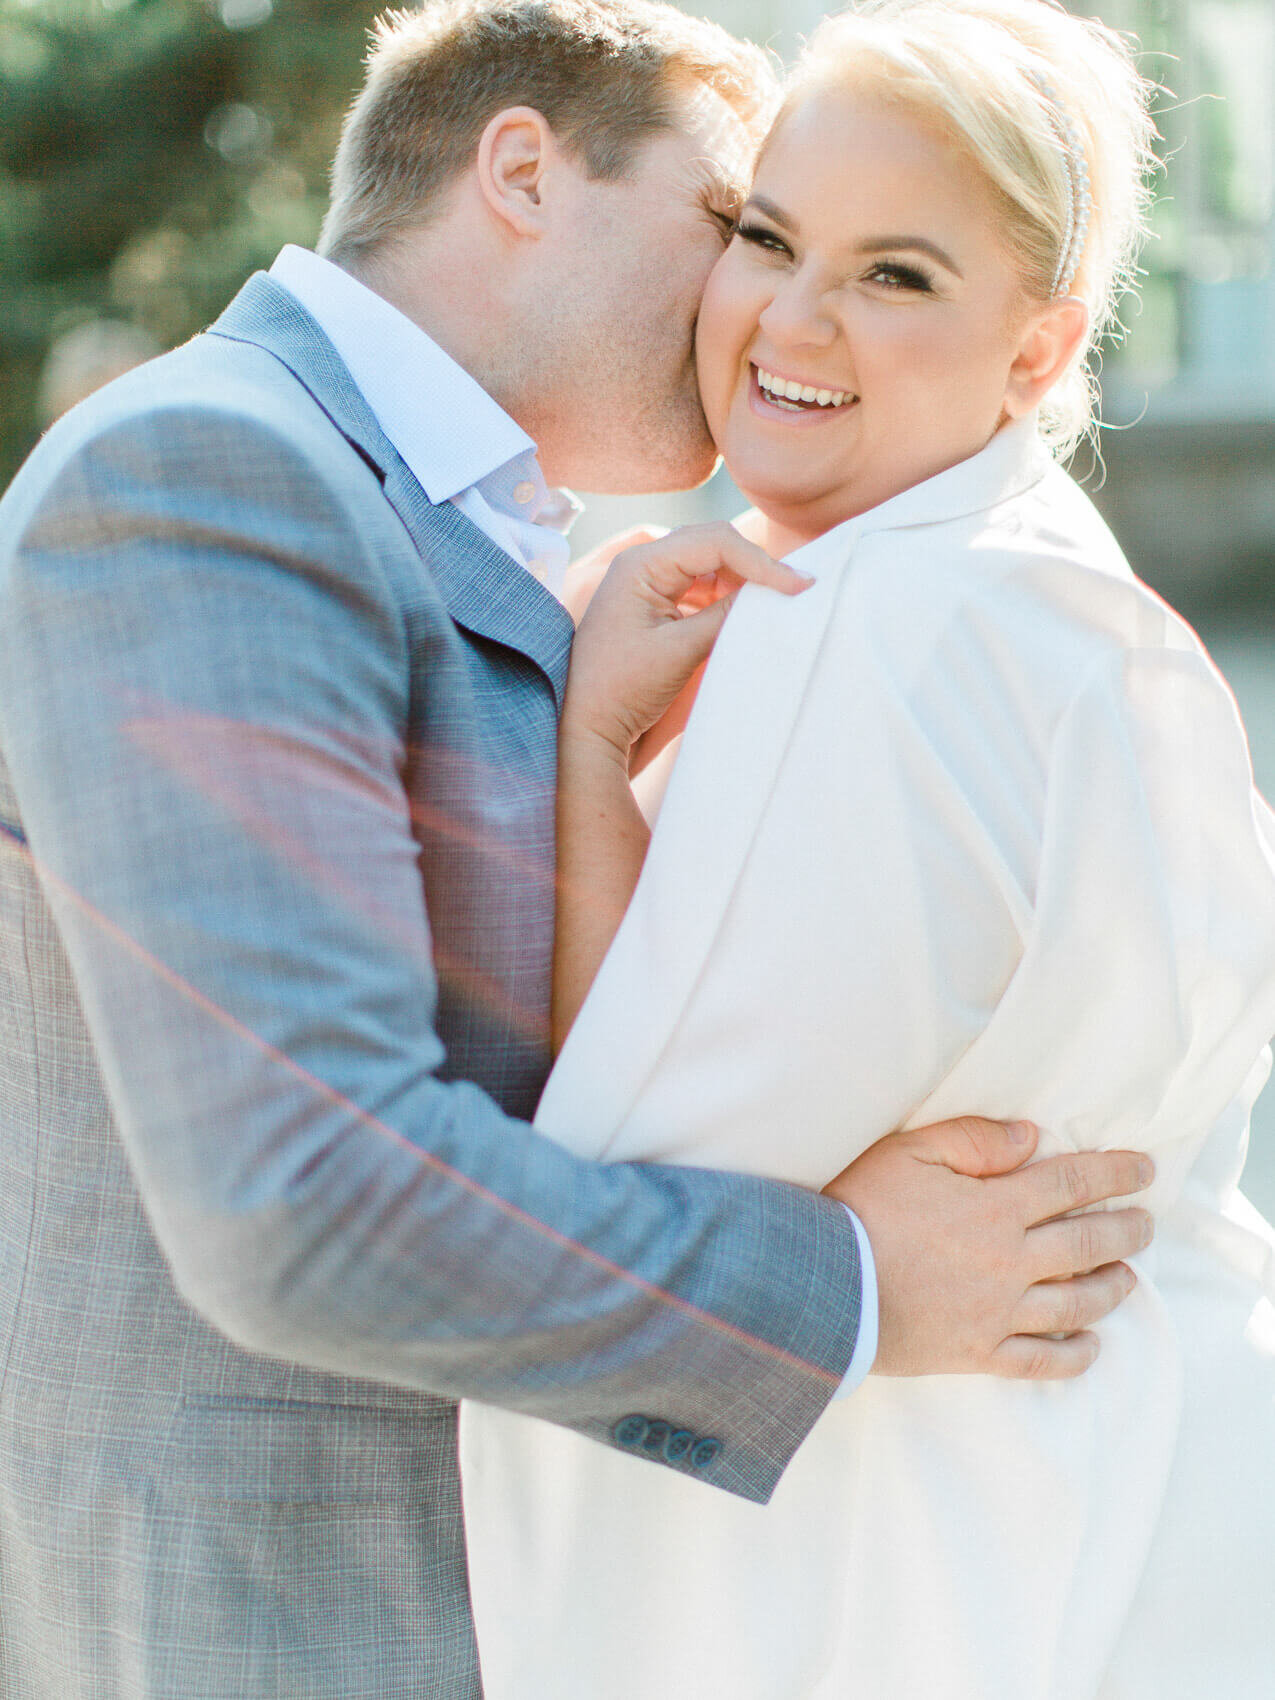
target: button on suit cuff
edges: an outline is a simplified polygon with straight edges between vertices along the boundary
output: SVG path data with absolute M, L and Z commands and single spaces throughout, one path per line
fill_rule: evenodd
M 859 1249 L 862 1288 L 859 1330 L 852 1358 L 839 1387 L 833 1395 L 834 1402 L 852 1394 L 867 1376 L 876 1357 L 878 1344 L 878 1293 L 873 1255 L 865 1228 L 853 1211 L 843 1205 L 853 1225 Z

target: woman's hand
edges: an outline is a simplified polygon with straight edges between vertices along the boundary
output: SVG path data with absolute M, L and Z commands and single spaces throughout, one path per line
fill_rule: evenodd
M 811 582 L 738 536 L 727 524 L 683 529 L 620 551 L 600 584 L 579 629 L 573 651 L 559 743 L 558 790 L 558 888 L 553 987 L 553 1034 L 555 1050 L 561 1046 L 619 924 L 640 875 L 649 835 L 629 784 L 637 742 L 669 709 L 707 657 L 723 623 L 731 594 L 747 580 L 793 595 Z
M 575 623 L 579 625 L 597 589 L 618 553 L 633 547 L 656 541 L 668 535 L 668 527 L 642 525 L 627 529 L 603 541 L 568 567 L 562 600 Z
M 724 522 L 684 528 L 619 551 L 596 590 L 580 625 L 573 651 L 563 721 L 564 737 L 585 737 L 608 748 L 627 768 L 637 741 L 663 716 L 711 652 L 735 593 L 745 581 L 761 584 L 791 596 L 814 582 L 771 557 Z

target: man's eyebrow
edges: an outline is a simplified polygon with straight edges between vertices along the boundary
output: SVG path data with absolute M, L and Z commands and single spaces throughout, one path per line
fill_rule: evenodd
M 710 157 L 704 157 L 699 161 L 704 177 L 704 193 L 709 200 L 719 203 L 722 209 L 733 217 L 739 211 L 744 195 L 744 187 L 740 180 L 729 172 L 721 162 Z

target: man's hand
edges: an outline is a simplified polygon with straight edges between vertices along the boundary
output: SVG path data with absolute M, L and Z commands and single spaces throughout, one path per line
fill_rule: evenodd
M 875 1143 L 823 1190 L 853 1209 L 865 1226 L 876 1264 L 880 1309 L 879 1347 L 874 1374 L 982 1373 L 1029 1380 L 1078 1376 L 1095 1360 L 1099 1342 L 1087 1329 L 1121 1303 L 1137 1279 L 1121 1260 L 1149 1244 L 1153 1219 L 1142 1209 L 1074 1211 L 1141 1191 L 1154 1179 L 1151 1159 L 1133 1152 L 1086 1152 L 1051 1158 L 1023 1168 L 1038 1142 L 1035 1128 L 966 1118 L 907 1133 L 895 1133 Z

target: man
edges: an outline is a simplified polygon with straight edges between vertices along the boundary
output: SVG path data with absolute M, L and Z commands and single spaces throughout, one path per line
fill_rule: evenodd
M 738 1176 L 574 1161 L 527 1126 L 548 1066 L 555 727 L 573 628 L 552 594 L 565 558 L 551 485 L 643 489 L 698 482 L 712 467 L 690 356 L 696 306 L 769 92 L 756 55 L 673 11 L 619 0 L 469 0 L 387 27 L 342 143 L 322 259 L 293 250 L 249 284 L 209 333 L 94 397 L 50 432 L 5 499 L 0 569 L 0 967 L 6 1028 L 0 1242 L 4 1380 L 0 1460 L 0 1656 L 6 1697 L 475 1697 L 481 1692 L 467 1600 L 455 1443 L 456 1399 L 471 1396 L 533 1413 L 761 1501 L 829 1398 L 872 1362 L 857 1226 L 835 1200 Z M 1070 1374 L 1089 1359 L 1089 1342 L 1013 1340 L 1033 1222 L 1138 1185 L 1133 1157 L 970 1180 L 1018 1165 L 1032 1146 L 972 1123 L 883 1142 L 838 1182 L 880 1244 L 880 1369 L 962 1367 Z M 1116 1303 L 1129 1277 L 1112 1268 L 1066 1288 L 1032 1287 L 1031 1333 L 1081 1329 Z M 1126 1255 L 1141 1231 L 1131 1212 L 1080 1223 L 1061 1277 Z M 629 603 L 642 607 L 677 543 L 628 558 Z M 740 570 L 786 581 L 745 550 Z

